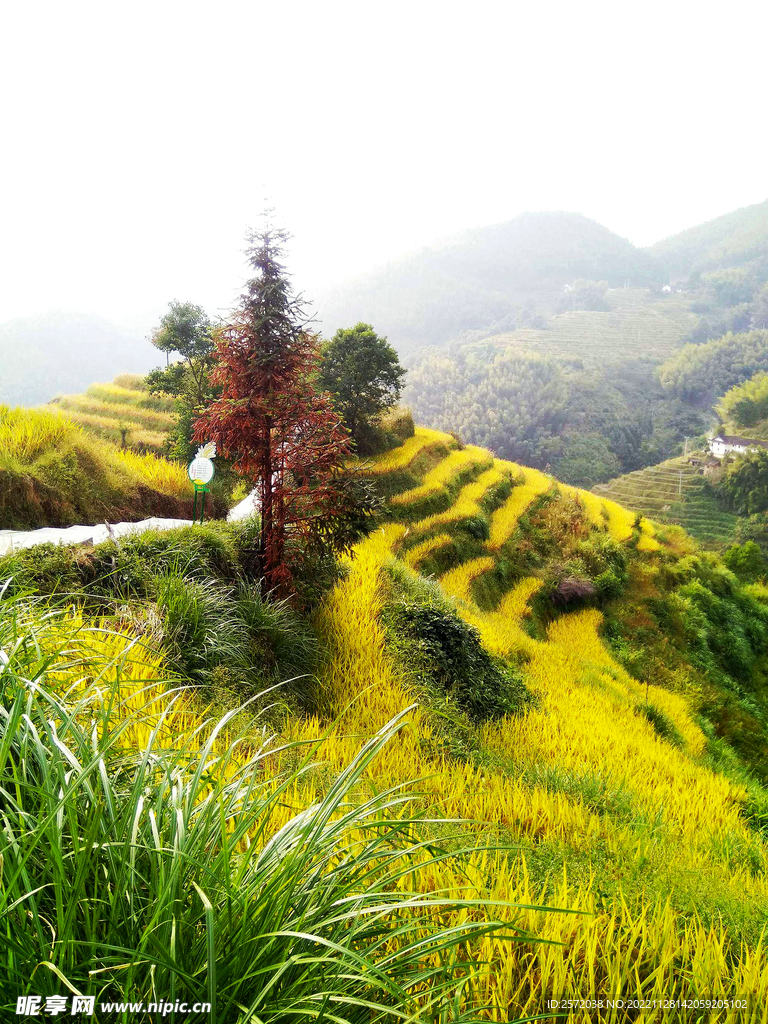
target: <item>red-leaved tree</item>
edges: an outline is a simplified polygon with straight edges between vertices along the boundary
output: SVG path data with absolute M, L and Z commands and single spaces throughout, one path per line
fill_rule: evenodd
M 342 514 L 347 500 L 341 479 L 345 463 L 351 453 L 348 433 L 332 407 L 329 395 L 317 391 L 314 384 L 319 345 L 315 336 L 309 331 L 298 300 L 294 298 L 282 264 L 284 233 L 267 229 L 251 234 L 247 255 L 254 272 L 229 323 L 218 332 L 212 381 L 222 387 L 221 397 L 214 401 L 195 423 L 195 440 L 214 440 L 221 454 L 234 462 L 234 470 L 255 484 L 261 521 L 259 555 L 264 591 L 288 591 L 292 573 L 285 553 L 288 538 L 306 541 L 333 534 L 333 518 Z

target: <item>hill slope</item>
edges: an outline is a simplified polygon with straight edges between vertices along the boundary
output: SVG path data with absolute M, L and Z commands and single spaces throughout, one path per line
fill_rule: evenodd
M 655 369 L 676 350 L 695 318 L 688 312 L 683 296 L 653 297 L 641 289 L 614 289 L 607 292 L 608 311 L 572 311 L 552 317 L 546 329 L 518 331 L 463 339 L 422 354 L 409 372 L 404 398 L 419 419 L 440 429 L 457 431 L 468 441 L 489 447 L 500 455 L 543 468 L 548 465 L 564 480 L 588 486 L 676 453 L 683 438 L 701 433 L 708 425 L 708 416 L 687 406 L 660 385 Z
M 66 415 L 46 410 L 32 410 L 0 406 L 0 529 L 23 529 L 48 526 L 90 525 L 105 521 L 133 521 L 152 516 L 187 519 L 191 513 L 191 486 L 183 467 L 154 456 L 121 449 L 107 440 L 89 435 Z M 220 498 L 214 498 L 219 515 L 225 510 Z
M 524 329 L 493 335 L 486 343 L 498 349 L 513 347 L 520 350 L 604 365 L 608 363 L 619 363 L 641 357 L 662 361 L 679 348 L 681 340 L 696 322 L 696 317 L 688 309 L 688 298 L 676 295 L 662 298 L 639 288 L 613 288 L 606 293 L 606 300 L 611 308 L 605 311 L 573 310 L 553 316 L 544 329 Z
M 736 527 L 739 517 L 722 509 L 714 497 L 706 492 L 704 478 L 684 458 L 678 457 L 619 477 L 593 488 L 595 494 L 611 499 L 634 511 L 650 516 L 659 521 L 682 525 L 690 535 L 706 546 L 720 548 L 735 541 Z
M 681 531 L 661 529 L 614 503 L 563 485 L 536 471 L 490 458 L 480 449 L 455 450 L 449 437 L 419 430 L 413 441 L 377 460 L 394 522 L 365 544 L 329 608 L 335 630 L 358 654 L 338 696 L 341 704 L 372 677 L 374 636 L 362 628 L 388 600 L 411 607 L 431 602 L 422 574 L 431 576 L 492 654 L 512 660 L 541 703 L 521 714 L 497 718 L 491 711 L 469 745 L 466 763 L 443 763 L 436 787 L 453 812 L 496 825 L 521 845 L 515 898 L 525 901 L 537 892 L 568 906 L 590 906 L 597 914 L 588 924 L 543 925 L 567 946 L 507 963 L 495 976 L 494 992 L 520 1012 L 540 1012 L 544 993 L 560 986 L 595 996 L 619 973 L 622 954 L 638 967 L 631 991 L 650 996 L 662 978 L 671 991 L 685 991 L 689 968 L 718 933 L 727 947 L 725 975 L 706 984 L 727 989 L 745 969 L 736 948 L 747 933 L 755 943 L 762 927 L 749 908 L 750 899 L 766 906 L 768 849 L 758 826 L 747 824 L 743 792 L 714 767 L 715 734 L 728 735 L 727 719 L 739 715 L 722 689 L 724 673 L 734 673 L 761 709 L 750 727 L 741 717 L 743 755 L 765 774 L 766 688 L 751 677 L 746 662 L 715 665 L 703 651 L 729 645 L 716 624 L 729 601 L 744 602 L 741 613 L 768 624 L 768 609 L 739 595 L 738 583 L 715 562 L 697 556 Z M 414 648 L 415 665 L 394 671 L 353 716 L 357 722 L 376 722 L 403 702 L 424 669 Z M 430 773 L 417 739 L 404 758 L 420 773 Z M 687 632 L 705 607 L 699 622 L 709 639 L 698 651 Z M 510 891 L 510 878 L 488 879 L 491 898 Z M 746 987 L 768 985 L 768 968 L 762 964 Z M 578 597 L 578 583 L 593 585 L 592 597 Z M 756 665 L 762 648 L 757 641 L 751 658 Z M 598 953 L 584 956 L 589 941 Z M 643 918 L 642 940 L 634 925 Z M 540 891 L 534 880 L 550 879 Z M 618 892 L 627 902 L 618 910 Z
M 768 200 L 761 203 L 739 209 L 660 241 L 651 246 L 648 252 L 662 262 L 673 277 L 684 278 L 695 272 L 702 272 L 729 267 L 740 267 L 764 256 L 768 250 Z
M 60 411 L 87 431 L 116 443 L 122 443 L 125 430 L 125 444 L 129 448 L 159 452 L 174 421 L 174 403 L 172 399 L 149 394 L 140 375 L 123 374 L 110 383 L 91 384 L 83 394 L 71 395 L 58 395 L 43 407 L 53 411 Z
M 290 714 L 275 720 L 281 743 L 311 742 L 321 735 L 322 766 L 291 777 L 297 750 L 278 745 L 254 774 L 278 783 L 284 810 L 251 840 L 266 861 L 270 835 L 293 836 L 284 856 L 302 847 L 296 824 L 307 822 L 338 771 L 348 765 L 365 737 L 411 705 L 408 727 L 366 764 L 359 797 L 365 801 L 419 779 L 420 806 L 431 819 L 433 843 L 470 850 L 460 867 L 426 849 L 426 889 L 477 898 L 469 916 L 506 915 L 527 934 L 517 943 L 493 934 L 471 940 L 466 959 L 483 967 L 451 1010 L 498 1021 L 545 1011 L 550 998 L 694 999 L 703 996 L 750 998 L 750 1009 L 714 1010 L 709 1021 L 762 1021 L 768 1000 L 768 972 L 760 943 L 768 894 L 768 792 L 745 772 L 745 763 L 768 779 L 765 745 L 768 692 L 759 659 L 768 641 L 768 609 L 711 556 L 701 556 L 679 528 L 660 529 L 612 502 L 422 428 L 400 446 L 372 461 L 368 469 L 389 501 L 386 521 L 357 546 L 342 575 L 313 612 L 319 685 L 289 690 Z M 67 582 L 88 581 L 91 568 L 117 558 L 122 582 L 103 584 L 122 629 L 142 639 L 131 651 L 121 650 L 122 682 L 132 701 L 139 686 L 153 685 L 134 742 L 143 749 L 163 701 L 156 689 L 164 658 L 178 659 L 207 686 L 271 685 L 275 663 L 295 677 L 308 637 L 285 628 L 285 611 L 260 605 L 241 569 L 252 537 L 247 527 L 219 526 L 82 554 L 67 566 Z M 20 587 L 51 587 L 39 559 L 23 554 L 0 564 L 0 579 L 12 569 Z M 225 736 L 209 740 L 231 787 L 252 749 Z M 172 746 L 174 729 L 200 739 L 191 701 L 156 730 Z M 208 937 L 223 965 L 228 964 L 227 912 L 208 914 Z M 597 1019 L 628 1024 L 637 1012 L 588 1008 L 571 1014 L 581 1024 Z M 318 891 L 338 870 L 338 860 L 313 866 Z M 437 1023 L 449 1008 L 444 1003 L 412 1019 Z M 444 909 L 441 923 L 459 926 L 468 913 Z M 217 858 L 212 832 L 195 856 Z M 219 770 L 211 761 L 205 783 L 208 802 Z M 197 597 L 187 619 L 180 618 L 184 595 Z M 264 745 L 264 722 L 256 722 L 251 743 Z M 655 1019 L 688 1019 L 676 1009 Z M 25 937 L 35 932 L 25 918 L 18 926 Z M 160 642 L 164 653 L 148 655 L 146 646 Z M 175 800 L 181 772 L 165 800 Z M 510 849 L 488 850 L 500 838 Z M 526 936 L 555 940 L 538 946 Z M 152 813 L 165 820 L 153 796 Z

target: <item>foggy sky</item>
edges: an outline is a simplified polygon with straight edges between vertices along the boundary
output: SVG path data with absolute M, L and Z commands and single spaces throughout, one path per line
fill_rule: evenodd
M 172 298 L 196 301 L 215 314 L 229 308 L 243 281 L 243 235 L 268 200 L 292 235 L 290 266 L 296 285 L 310 296 L 407 251 L 475 225 L 500 222 L 528 209 L 582 212 L 640 245 L 767 197 L 763 48 L 768 20 L 764 4 L 489 3 L 399 2 L 239 3 L 74 3 L 4 4 L 1 10 L 0 322 L 57 308 L 94 312 L 145 335 Z

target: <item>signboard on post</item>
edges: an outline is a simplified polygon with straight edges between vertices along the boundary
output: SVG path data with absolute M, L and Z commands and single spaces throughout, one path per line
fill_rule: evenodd
M 215 470 L 213 462 L 208 458 L 198 456 L 189 464 L 188 473 L 190 479 L 193 483 L 206 484 L 213 478 Z
M 200 448 L 188 468 L 189 479 L 193 482 L 195 494 L 193 508 L 193 522 L 197 522 L 197 513 L 198 493 L 201 497 L 200 525 L 204 519 L 205 494 L 208 490 L 207 484 L 212 480 L 215 471 L 212 459 L 216 454 L 215 444 L 209 443 Z

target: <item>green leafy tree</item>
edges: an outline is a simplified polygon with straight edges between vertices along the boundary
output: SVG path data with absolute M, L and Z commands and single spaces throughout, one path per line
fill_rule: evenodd
M 405 370 L 400 364 L 396 350 L 368 324 L 360 322 L 351 328 L 339 329 L 331 340 L 322 345 L 318 377 L 320 386 L 333 396 L 334 404 L 358 447 L 364 446 L 370 438 L 374 418 L 397 404 L 402 390 Z
M 173 362 L 167 361 L 166 368 L 156 368 L 146 376 L 148 389 L 151 393 L 168 395 L 176 399 L 176 420 L 165 447 L 169 455 L 182 461 L 189 461 L 193 455 L 192 432 L 194 422 L 205 407 L 218 396 L 221 391 L 211 384 L 209 376 L 214 364 L 215 328 L 202 307 L 189 302 L 172 301 L 169 305 L 169 310 L 151 336 L 152 343 L 170 359 L 171 354 L 177 354 L 181 358 Z
M 739 427 L 751 427 L 768 417 L 768 373 L 760 371 L 749 380 L 729 390 L 718 403 L 717 410 L 723 420 L 731 420 Z
M 686 344 L 661 366 L 658 371 L 660 382 L 665 389 L 687 400 L 703 403 L 712 401 L 734 386 L 742 383 L 761 370 L 768 371 L 768 330 L 753 330 L 742 334 L 727 334 L 721 338 L 701 344 Z
M 740 268 L 735 267 L 721 269 L 704 275 L 702 281 L 707 291 L 718 305 L 725 306 L 732 306 L 742 303 L 748 302 L 752 299 L 754 288 L 754 281 L 747 268 Z
M 761 289 L 755 298 L 752 309 L 754 326 L 758 328 L 768 328 L 768 283 L 761 288 Z
M 733 510 L 744 515 L 751 515 L 766 511 L 768 507 L 768 449 L 757 449 L 746 453 L 733 461 L 727 468 L 717 487 L 718 493 Z
M 764 556 L 768 559 L 768 514 L 763 513 L 741 518 L 736 523 L 736 540 L 740 545 L 752 540 L 759 546 Z
M 768 564 L 765 560 L 758 544 L 752 539 L 743 544 L 734 544 L 723 554 L 723 560 L 728 568 L 742 581 L 751 582 L 764 578 L 768 569 Z
M 554 464 L 554 470 L 557 475 L 581 487 L 590 488 L 596 483 L 618 476 L 621 472 L 621 466 L 618 458 L 612 449 L 609 440 L 595 431 L 584 434 L 578 434 L 564 438 L 564 447 L 562 453 Z
M 169 305 L 169 312 L 164 315 L 151 337 L 153 345 L 168 355 L 175 352 L 179 354 L 187 372 L 186 390 L 191 390 L 191 396 L 195 404 L 202 407 L 208 395 L 209 385 L 208 376 L 213 364 L 214 338 L 213 325 L 202 307 L 189 302 L 171 301 Z M 171 368 L 167 358 L 167 367 Z

